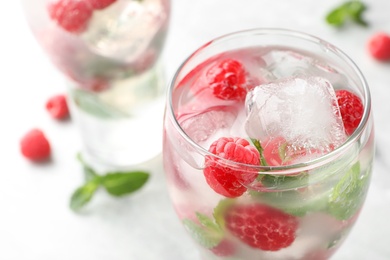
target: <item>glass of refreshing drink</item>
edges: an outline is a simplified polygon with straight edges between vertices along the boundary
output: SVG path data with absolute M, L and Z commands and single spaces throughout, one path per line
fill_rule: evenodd
M 170 83 L 164 121 L 163 159 L 170 195 L 178 217 L 199 248 L 203 259 L 268 259 L 272 260 L 301 259 L 314 260 L 327 259 L 340 247 L 355 223 L 362 208 L 369 186 L 374 154 L 374 133 L 369 90 L 364 77 L 351 59 L 336 47 L 318 38 L 303 33 L 280 29 L 257 29 L 230 34 L 209 42 L 192 54 L 180 67 Z
M 57 68 L 64 74 L 69 86 L 69 93 L 72 116 L 79 126 L 87 154 L 103 163 L 118 166 L 134 165 L 152 158 L 161 152 L 161 130 L 164 102 L 164 74 L 159 57 L 165 40 L 170 14 L 170 0 L 22 0 L 28 22 L 36 38 Z

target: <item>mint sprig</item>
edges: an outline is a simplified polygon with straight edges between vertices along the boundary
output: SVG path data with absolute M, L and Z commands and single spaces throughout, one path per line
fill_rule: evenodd
M 359 25 L 364 26 L 368 26 L 368 23 L 362 17 L 364 12 L 367 8 L 365 4 L 360 1 L 348 1 L 335 8 L 327 14 L 326 19 L 327 23 L 331 25 L 336 27 L 340 27 L 344 25 L 347 20 L 354 22 Z
M 368 185 L 369 174 L 361 175 L 360 166 L 360 162 L 356 162 L 350 169 L 340 180 L 335 187 L 329 199 L 329 204 L 328 209 L 329 213 L 338 219 L 343 220 L 349 219 L 351 217 L 359 210 L 363 203 Z
M 78 159 L 83 166 L 83 169 L 85 177 L 85 184 L 76 189 L 73 193 L 70 200 L 70 208 L 75 211 L 79 210 L 83 207 L 89 202 L 90 202 L 97 190 L 102 187 L 112 196 L 118 197 L 130 194 L 140 189 L 148 181 L 149 177 L 149 173 L 141 171 L 117 172 L 109 172 L 102 175 L 99 174 L 85 162 L 79 153 Z
M 199 223 L 196 222 L 190 219 L 184 219 L 182 222 L 185 227 L 189 232 L 193 239 L 201 245 L 206 248 L 211 249 L 217 246 L 221 242 L 223 238 L 223 234 L 222 230 L 219 226 L 214 219 L 207 216 L 198 212 L 196 214 Z

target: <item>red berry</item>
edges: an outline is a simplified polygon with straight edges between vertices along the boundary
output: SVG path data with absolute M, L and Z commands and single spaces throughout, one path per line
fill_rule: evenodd
M 50 145 L 44 134 L 41 130 L 37 129 L 32 129 L 32 130 L 25 134 L 20 143 L 21 152 L 26 158 L 31 160 L 34 161 L 41 161 L 46 159 L 50 156 L 51 150 Z
M 206 156 L 206 166 L 204 170 L 204 175 L 209 186 L 217 193 L 230 198 L 241 196 L 247 189 L 243 184 L 248 184 L 254 181 L 257 176 L 257 172 L 243 167 L 244 166 L 234 168 L 230 165 L 228 165 L 218 158 L 211 156 Z M 227 160 L 245 164 L 256 165 L 260 165 L 260 157 L 259 153 L 247 140 L 240 138 L 236 138 L 222 137 L 210 145 L 209 151 L 217 156 Z
M 58 119 L 64 119 L 68 117 L 69 117 L 69 111 L 65 95 L 57 95 L 52 97 L 47 101 L 46 106 L 47 111 L 48 111 L 53 118 Z
M 96 10 L 100 10 L 105 8 L 109 6 L 118 0 L 87 0 L 87 2 L 89 2 L 91 4 L 92 8 Z
M 371 55 L 376 59 L 380 61 L 385 61 L 390 60 L 390 37 L 388 34 L 384 33 L 377 33 L 371 37 L 368 43 L 368 49 Z
M 72 33 L 79 33 L 85 30 L 92 15 L 93 10 L 90 4 L 83 0 L 61 0 L 50 4 L 48 8 L 50 18 L 54 20 L 57 24 L 65 30 Z
M 263 155 L 265 160 L 269 166 L 279 166 L 283 164 L 284 163 L 285 151 L 284 151 L 287 144 L 286 140 L 282 137 L 277 137 L 264 142 L 264 147 Z
M 351 135 L 360 123 L 363 113 L 364 108 L 362 103 L 359 97 L 347 90 L 337 90 L 336 95 L 338 102 L 339 107 L 345 130 L 348 135 Z
M 211 249 L 211 250 L 214 254 L 218 256 L 225 257 L 231 256 L 235 253 L 235 249 L 233 243 L 226 239 L 223 239 L 217 246 Z
M 240 205 L 235 205 L 228 209 L 225 216 L 226 228 L 241 241 L 252 247 L 267 251 L 276 251 L 289 246 L 294 242 L 296 235 L 296 231 L 298 227 L 298 222 L 297 218 L 282 211 L 266 205 L 255 203 L 256 204 Z
M 206 75 L 207 81 L 209 85 L 213 90 L 213 94 L 218 98 L 224 100 L 235 100 L 239 101 L 244 100 L 247 92 L 245 85 L 246 80 L 245 71 L 243 65 L 239 62 L 235 60 L 230 59 L 226 59 L 213 66 L 208 70 Z

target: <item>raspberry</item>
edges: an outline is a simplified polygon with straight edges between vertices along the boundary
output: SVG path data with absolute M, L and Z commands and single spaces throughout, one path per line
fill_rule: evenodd
M 48 8 L 50 18 L 54 20 L 57 24 L 65 30 L 71 33 L 79 33 L 85 30 L 93 12 L 93 10 L 90 4 L 83 0 L 60 0 L 56 2 L 49 5 Z
M 243 167 L 233 169 L 233 167 L 222 163 L 222 161 L 212 156 L 206 156 L 206 167 L 204 170 L 204 175 L 209 186 L 217 193 L 230 198 L 241 196 L 247 189 L 243 184 L 248 184 L 254 181 L 257 176 L 257 172 L 246 169 Z M 260 164 L 260 156 L 255 147 L 251 146 L 247 140 L 240 138 L 234 138 L 222 137 L 210 145 L 209 151 L 217 156 L 227 160 L 245 164 L 258 165 Z
M 68 117 L 69 117 L 69 111 L 65 95 L 57 95 L 52 97 L 48 100 L 46 104 L 46 108 L 49 113 L 53 118 L 58 119 L 64 119 Z
M 212 67 L 208 70 L 206 75 L 207 81 L 209 85 L 213 90 L 213 94 L 218 98 L 224 100 L 234 100 L 239 101 L 244 100 L 247 92 L 244 85 L 246 81 L 245 71 L 243 66 L 240 62 L 231 59 L 227 59 L 220 62 Z
M 227 209 L 225 217 L 226 227 L 229 231 L 241 241 L 254 248 L 269 251 L 276 251 L 289 246 L 294 242 L 298 226 L 298 222 L 297 218 L 282 211 L 266 205 L 255 203 L 256 204 L 238 205 L 234 205 Z
M 364 108 L 361 101 L 359 97 L 352 93 L 346 90 L 337 90 L 336 95 L 340 109 L 340 111 L 346 133 L 349 135 L 351 135 L 360 123 L 363 113 Z
M 285 157 L 285 153 L 284 151 L 287 144 L 286 140 L 282 137 L 277 137 L 272 139 L 265 142 L 264 141 L 265 144 L 263 154 L 265 160 L 269 166 L 279 166 L 283 164 Z
M 218 256 L 225 257 L 231 256 L 235 253 L 235 249 L 233 244 L 228 240 L 227 239 L 223 239 L 217 246 L 211 249 L 211 250 L 214 254 Z
M 89 2 L 93 9 L 98 10 L 104 9 L 109 6 L 115 2 L 117 1 L 115 0 L 89 0 L 86 2 Z
M 377 33 L 370 38 L 368 44 L 368 49 L 371 55 L 376 59 L 380 61 L 386 61 L 390 60 L 390 37 L 388 34 L 384 33 Z
M 21 152 L 26 158 L 31 160 L 34 161 L 42 161 L 46 159 L 50 156 L 51 150 L 50 145 L 44 134 L 41 130 L 37 129 L 33 129 L 24 135 L 24 136 L 21 140 L 20 144 Z

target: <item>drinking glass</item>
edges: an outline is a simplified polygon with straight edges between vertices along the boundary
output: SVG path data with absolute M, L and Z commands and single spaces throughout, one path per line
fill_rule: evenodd
M 170 0 L 22 0 L 26 17 L 34 35 L 52 62 L 65 77 L 72 117 L 79 129 L 87 158 L 104 165 L 126 167 L 147 161 L 161 152 L 161 130 L 164 102 L 164 73 L 160 57 L 167 32 L 170 14 Z
M 374 155 L 374 134 L 370 95 L 367 83 L 357 66 L 346 54 L 333 45 L 314 36 L 292 30 L 264 28 L 238 32 L 223 36 L 209 42 L 198 49 L 183 62 L 170 82 L 164 119 L 163 148 L 163 160 L 170 196 L 179 219 L 199 249 L 202 259 L 328 259 L 341 245 L 347 237 L 356 221 L 363 206 L 369 185 Z M 351 105 L 347 110 L 343 104 Z

